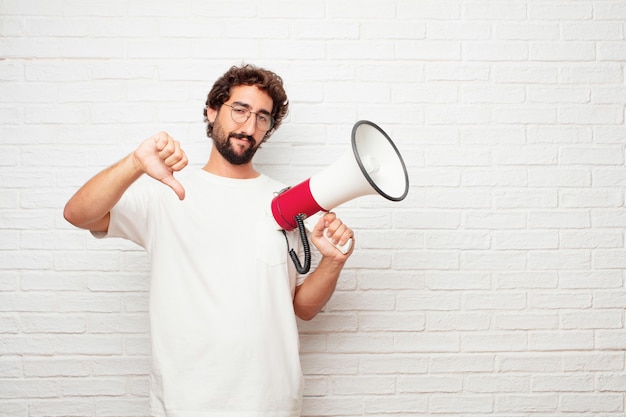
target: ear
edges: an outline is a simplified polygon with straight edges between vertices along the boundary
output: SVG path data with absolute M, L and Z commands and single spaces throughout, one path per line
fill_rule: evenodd
M 208 118 L 209 122 L 214 123 L 216 119 L 217 114 L 217 110 L 212 108 L 209 106 L 207 106 L 207 120 Z

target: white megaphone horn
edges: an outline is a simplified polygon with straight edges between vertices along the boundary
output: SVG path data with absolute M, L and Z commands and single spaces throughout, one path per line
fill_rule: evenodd
M 328 168 L 297 185 L 280 192 L 271 202 L 272 214 L 280 229 L 289 231 L 299 227 L 307 257 L 308 244 L 300 223 L 320 212 L 327 212 L 348 201 L 364 195 L 378 194 L 392 201 L 401 201 L 407 196 L 409 187 L 408 175 L 405 164 L 396 146 L 387 134 L 378 125 L 364 119 L 353 126 L 351 137 L 352 149 Z M 348 252 L 352 244 L 351 238 L 345 245 L 336 247 L 344 253 Z M 308 267 L 300 268 L 295 257 L 294 261 L 300 273 L 308 273 Z M 313 227 L 309 222 L 308 228 Z

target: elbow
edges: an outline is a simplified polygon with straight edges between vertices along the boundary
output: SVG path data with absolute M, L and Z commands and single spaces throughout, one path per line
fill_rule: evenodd
M 316 315 L 317 314 L 306 314 L 308 315 L 297 314 L 297 317 L 302 320 L 305 321 L 309 321 L 313 319 Z
M 319 311 L 314 310 L 310 309 L 296 309 L 295 312 L 296 316 L 300 319 L 304 321 L 309 321 L 316 317 Z
M 74 213 L 72 209 L 71 204 L 69 201 L 65 206 L 63 212 L 63 216 L 66 221 L 75 226 L 79 226 L 76 224 L 78 223 Z
M 77 209 L 76 205 L 70 200 L 65 206 L 63 212 L 63 216 L 66 221 L 76 227 L 85 229 L 87 222 L 81 211 Z

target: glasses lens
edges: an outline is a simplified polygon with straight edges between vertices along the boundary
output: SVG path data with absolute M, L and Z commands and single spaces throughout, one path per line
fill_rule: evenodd
M 271 115 L 263 114 L 258 114 L 256 119 L 257 127 L 258 129 L 262 131 L 266 131 L 270 130 L 273 124 L 273 119 Z
M 238 123 L 243 123 L 247 121 L 250 116 L 250 112 L 247 108 L 240 106 L 231 106 L 231 116 L 233 120 L 234 121 Z
M 252 112 L 248 108 L 241 106 L 232 106 L 228 105 L 231 109 L 231 116 L 233 120 L 237 123 L 245 123 L 249 118 Z M 256 117 L 256 127 L 260 130 L 265 132 L 270 130 L 274 124 L 274 120 L 272 116 L 268 114 L 260 113 L 255 113 Z

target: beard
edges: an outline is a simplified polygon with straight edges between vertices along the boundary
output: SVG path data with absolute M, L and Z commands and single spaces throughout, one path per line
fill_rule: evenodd
M 217 120 L 214 125 L 212 134 L 213 144 L 219 153 L 229 162 L 234 165 L 243 165 L 248 163 L 251 161 L 257 150 L 256 141 L 252 136 L 232 132 L 227 135 Z M 243 139 L 248 141 L 250 145 L 242 152 L 237 152 L 230 138 Z

